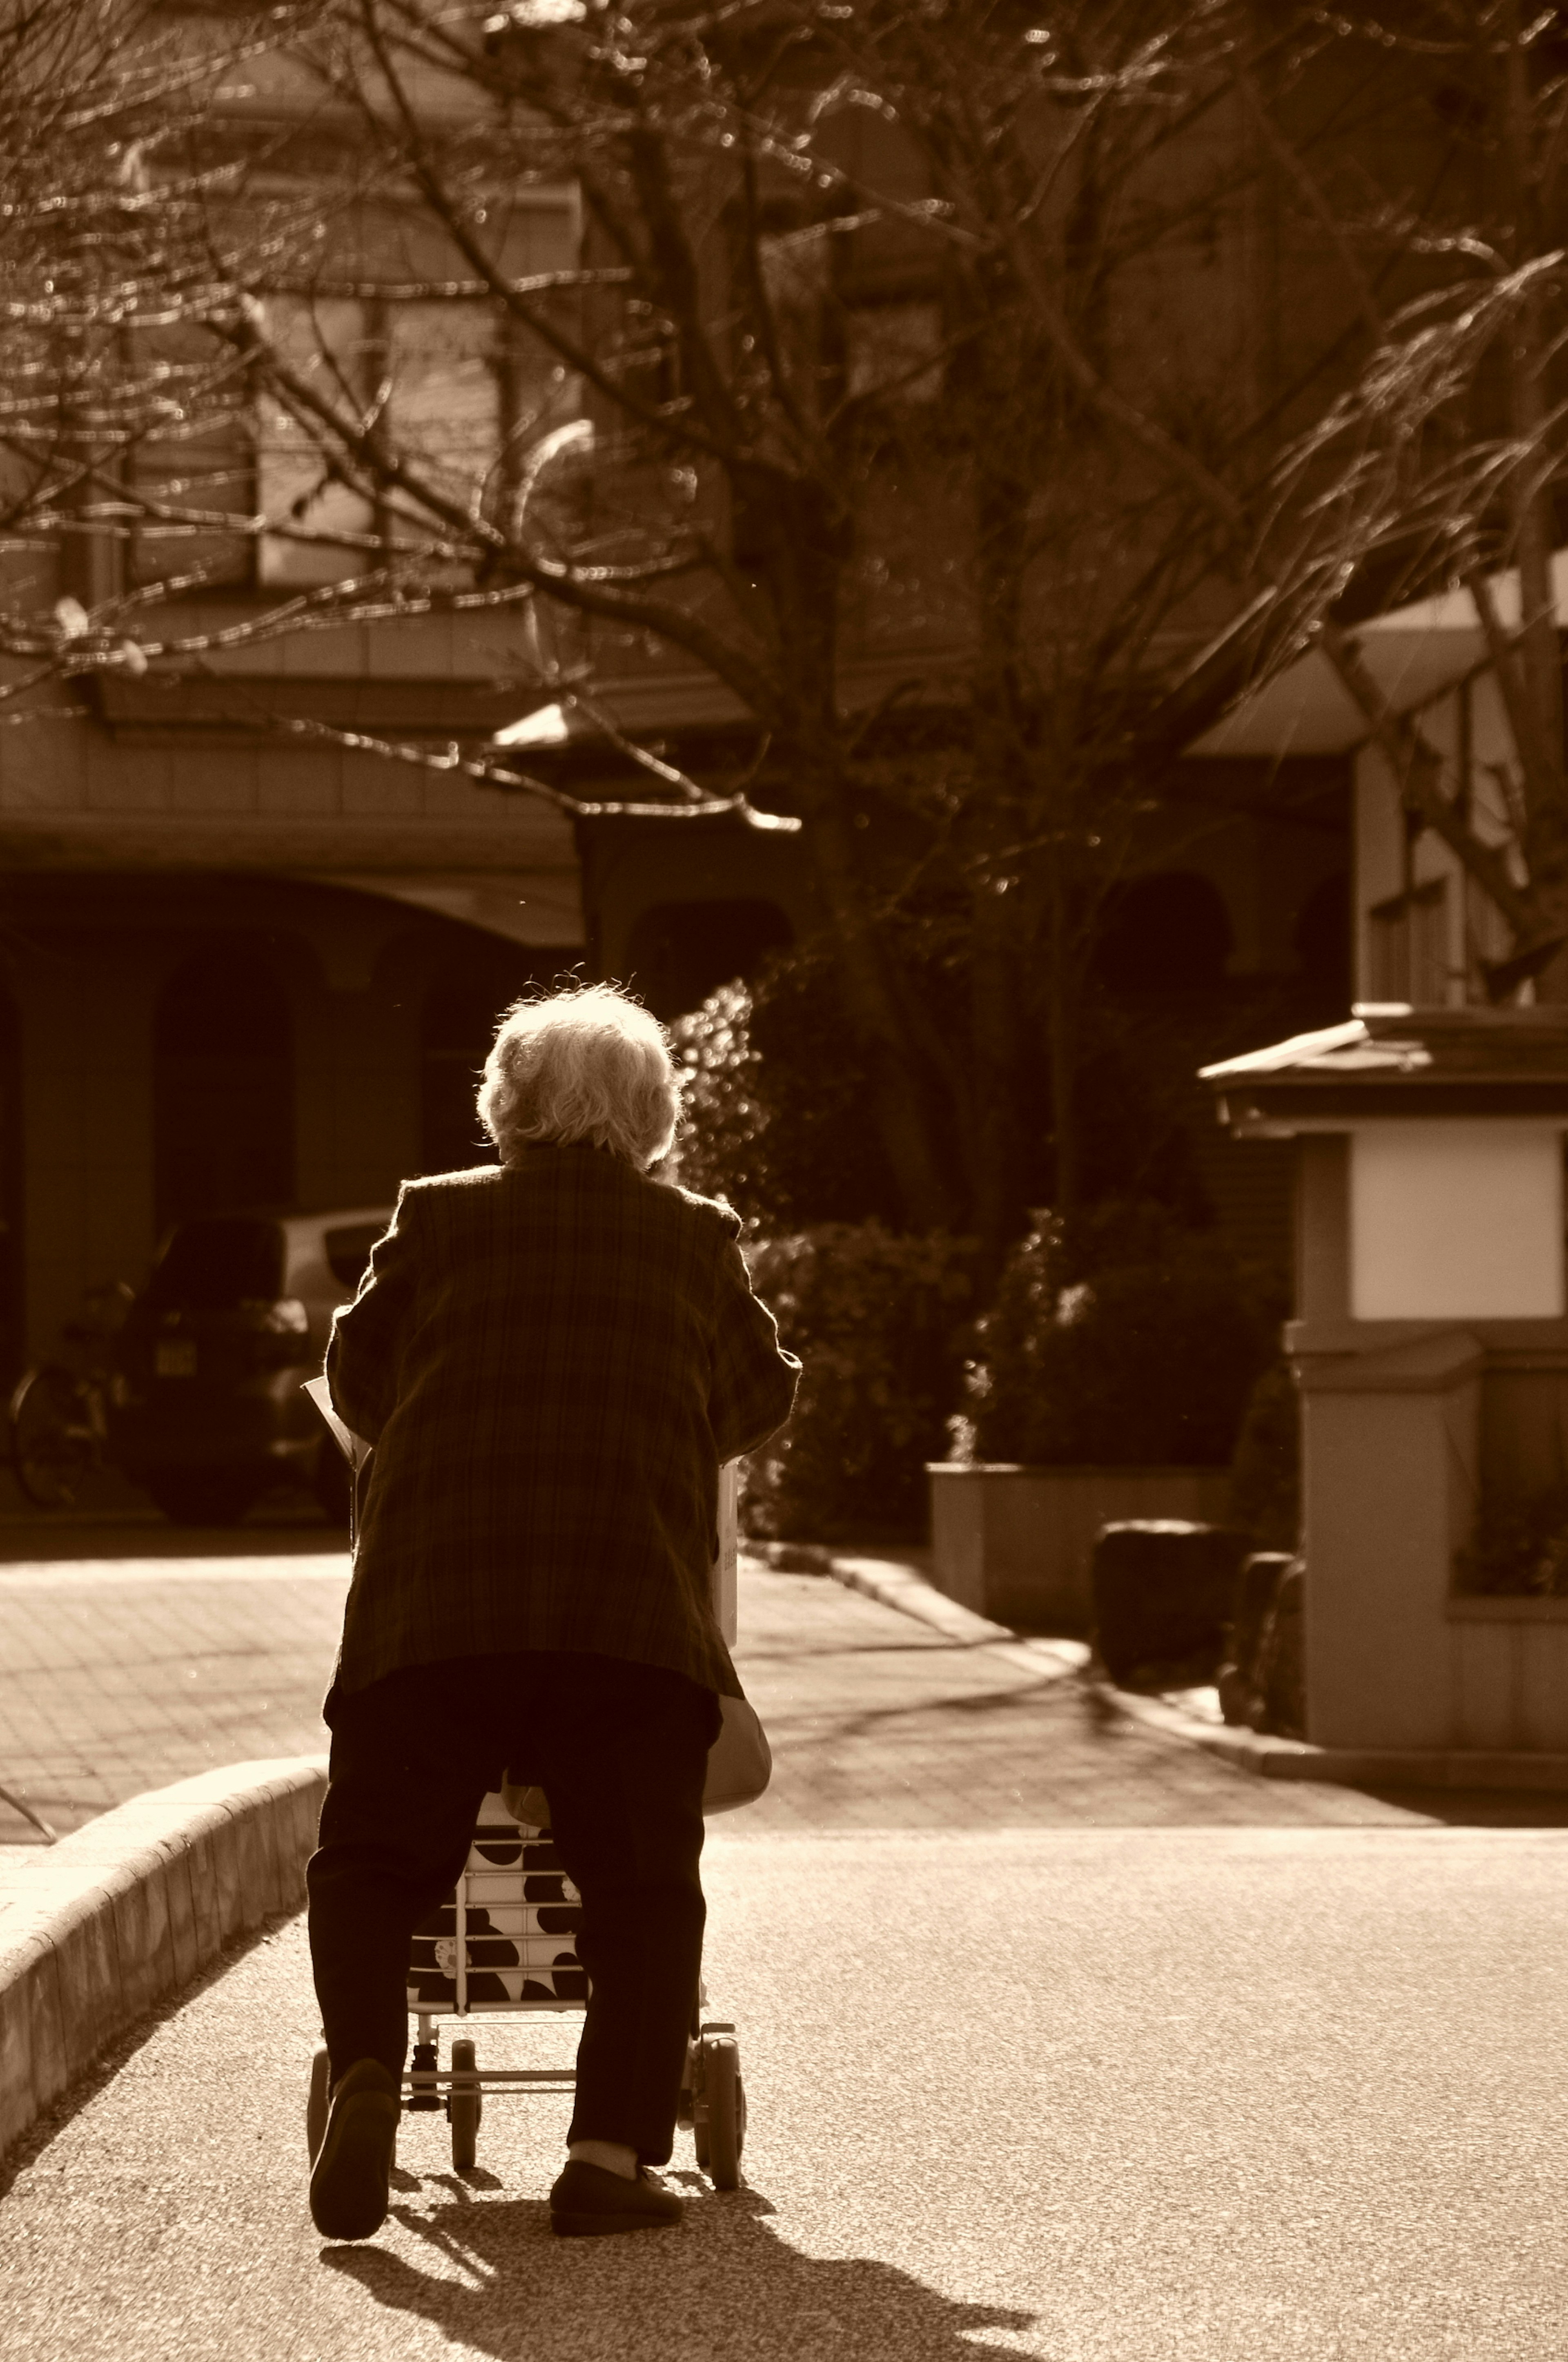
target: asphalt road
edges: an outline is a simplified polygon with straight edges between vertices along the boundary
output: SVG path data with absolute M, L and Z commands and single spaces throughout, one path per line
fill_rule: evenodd
M 367 2246 L 323 2246 L 303 2211 L 302 2077 L 314 2030 L 298 1923 L 254 1948 L 156 2029 L 23 2164 L 0 2208 L 0 2356 L 53 2362 L 955 2362 L 975 2355 L 1080 2362 L 1558 2362 L 1568 2346 L 1563 2127 L 1568 2117 L 1568 1835 L 1412 1828 L 1040 1829 L 714 1838 L 710 1850 L 712 1999 L 739 2022 L 752 2114 L 743 2191 L 707 2193 L 682 2139 L 676 2178 L 695 2194 L 678 2232 L 602 2243 L 554 2242 L 543 2205 L 565 2125 L 562 2100 L 488 2101 L 474 2172 L 454 2176 L 440 2118 L 405 2120 L 392 2222 Z M 483 2026 L 480 2056 L 499 2062 L 519 2038 Z
M 1126 2362 L 1561 2362 L 1564 2351 L 1564 1830 L 1438 1827 L 1435 1801 L 1264 1782 L 1097 1709 L 1078 1686 L 992 1647 L 964 1646 L 823 1579 L 749 1569 L 742 1580 L 743 1669 L 775 1740 L 776 1783 L 760 1807 L 714 1826 L 708 1849 L 711 2005 L 739 2024 L 752 2116 L 742 2191 L 708 2192 L 683 2139 L 675 2172 L 694 2201 L 677 2235 L 598 2244 L 552 2241 L 543 2205 L 565 2124 L 561 2099 L 489 2100 L 475 2172 L 454 2176 L 440 2119 L 406 2121 L 393 2221 L 365 2248 L 323 2247 L 304 2211 L 303 2081 L 316 2028 L 301 1926 L 283 1926 L 134 2039 L 10 2160 L 0 2191 L 0 2361 L 409 2362 L 471 2356 L 528 2362 L 955 2362 L 971 2354 Z M 318 1529 L 201 1538 L 98 1525 L 87 1536 L 12 1528 L 0 1573 L 0 1775 L 77 1819 L 140 1786 L 238 1756 L 313 1747 L 346 1567 Z M 569 2055 L 571 2025 L 485 2025 L 480 2056 L 499 2064 Z

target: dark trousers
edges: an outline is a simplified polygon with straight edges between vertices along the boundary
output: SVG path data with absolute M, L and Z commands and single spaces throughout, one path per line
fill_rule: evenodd
M 483 1795 L 499 1789 L 505 1769 L 548 1790 L 556 1850 L 583 1899 L 577 1950 L 590 1981 L 569 2139 L 623 2143 L 655 2166 L 671 2156 L 686 2039 L 696 1996 L 706 1907 L 699 1878 L 706 1756 L 721 1720 L 717 1697 L 675 1672 L 597 1655 L 539 1652 L 454 1660 L 402 1669 L 365 1690 L 333 1698 L 330 1783 L 308 1872 L 309 1926 L 316 1988 L 334 2080 L 359 2058 L 375 2058 L 400 2075 L 408 2039 L 407 1972 L 413 1927 L 447 1900 L 466 1860 Z

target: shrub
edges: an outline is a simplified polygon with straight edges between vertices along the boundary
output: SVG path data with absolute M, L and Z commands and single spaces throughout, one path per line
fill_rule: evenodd
M 1282 1359 L 1272 1363 L 1256 1381 L 1243 1418 L 1234 1462 L 1229 1512 L 1230 1523 L 1252 1533 L 1258 1551 L 1294 1553 L 1299 1546 L 1300 1507 L 1300 1408 L 1296 1384 L 1288 1365 Z
M 942 1456 L 946 1419 L 958 1397 L 972 1299 L 975 1253 L 971 1243 L 939 1234 L 898 1237 L 876 1223 L 829 1225 L 755 1244 L 747 1253 L 755 1286 L 779 1319 L 784 1341 L 803 1359 L 803 1374 L 794 1416 L 783 1435 L 748 1465 L 741 1516 L 748 1533 L 785 1540 L 894 1541 L 917 1537 L 926 1528 L 926 1462 Z
M 899 1201 L 875 1122 L 868 1120 L 872 1076 L 849 1034 L 831 964 L 818 949 L 803 947 L 770 959 L 753 987 L 737 982 L 719 987 L 698 1010 L 669 1028 L 684 1074 L 685 1116 L 681 1133 L 666 1171 L 691 1189 L 726 1198 L 742 1216 L 775 1235 L 826 1222 L 852 1224 L 895 1216 Z
M 979 1332 L 979 1355 L 970 1373 L 959 1442 L 974 1459 L 1041 1464 L 1223 1464 L 1230 1461 L 1250 1390 L 1277 1351 L 1277 1310 L 1221 1246 L 1201 1233 L 1179 1231 L 1157 1207 L 1105 1208 L 1071 1237 L 1061 1223 L 1047 1220 L 1014 1252 Z
M 1557 1485 L 1529 1495 L 1492 1485 L 1484 1488 L 1472 1540 L 1456 1553 L 1456 1587 L 1463 1593 L 1482 1595 L 1568 1597 L 1568 1485 Z
M 683 1113 L 675 1144 L 663 1168 L 665 1176 L 702 1194 L 724 1198 L 749 1220 L 764 1217 L 768 1197 L 765 1138 L 769 1117 L 761 1094 L 760 1063 L 751 1043 L 751 993 L 742 981 L 721 984 L 695 1012 L 674 1021 L 668 1030 L 682 1075 Z

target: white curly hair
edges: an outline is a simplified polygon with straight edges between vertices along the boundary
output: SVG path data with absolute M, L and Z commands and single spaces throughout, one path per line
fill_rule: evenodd
M 528 1143 L 592 1142 L 643 1170 L 663 1158 L 672 1144 L 680 1111 L 679 1085 L 663 1029 L 647 1010 L 611 984 L 573 987 L 545 997 L 519 1001 L 502 1014 L 477 1097 L 478 1116 L 505 1164 L 516 1161 Z

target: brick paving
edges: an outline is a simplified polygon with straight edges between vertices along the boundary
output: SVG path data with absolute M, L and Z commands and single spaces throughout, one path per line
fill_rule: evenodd
M 0 1522 L 0 1783 L 23 1797 L 62 1834 L 130 1795 L 226 1762 L 325 1749 L 318 1708 L 330 1670 L 346 1582 L 346 1556 L 322 1526 L 200 1537 L 178 1534 L 159 1523 L 38 1525 Z M 0 1803 L 0 1838 L 25 1841 L 27 1825 Z
M 1109 1713 L 1074 1680 L 1025 1668 L 1009 1650 L 959 1642 L 825 1578 L 751 1571 L 743 1581 L 740 1665 L 768 1729 L 776 1764 L 773 1788 L 746 1816 L 748 1829 L 910 1828 L 982 1827 L 1408 1824 L 1425 1816 L 1348 1790 L 1263 1782 L 1194 1749 Z
M 740 1664 L 775 1748 L 775 1784 L 746 1818 L 751 1831 L 998 1826 L 1404 1823 L 1416 1816 L 1405 1805 L 1348 1791 L 1262 1782 L 1165 1737 L 1109 1716 L 1070 1679 L 1045 1677 L 1003 1650 L 961 1643 L 825 1578 L 747 1566 L 742 1573 Z M 281 1520 L 223 1534 L 184 1534 L 154 1518 L 0 1519 L 0 1780 L 64 1832 L 135 1793 L 229 1761 L 325 1749 L 319 1712 L 338 1631 L 348 1561 L 326 1528 Z M 31 1843 L 27 1825 L 0 1805 L 0 1842 Z

